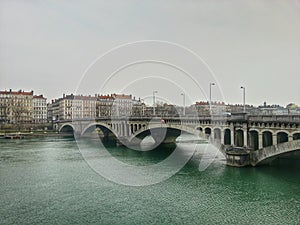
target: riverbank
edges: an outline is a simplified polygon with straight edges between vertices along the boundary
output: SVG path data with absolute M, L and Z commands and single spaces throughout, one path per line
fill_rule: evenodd
M 0 138 L 5 138 L 5 136 L 10 136 L 17 135 L 22 136 L 25 138 L 43 137 L 54 137 L 56 136 L 63 137 L 67 136 L 70 137 L 74 135 L 71 133 L 59 133 L 55 131 L 30 131 L 32 132 L 24 131 L 0 131 Z

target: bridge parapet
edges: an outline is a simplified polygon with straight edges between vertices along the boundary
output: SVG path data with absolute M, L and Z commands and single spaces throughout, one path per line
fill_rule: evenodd
M 251 122 L 260 122 L 277 123 L 293 123 L 300 124 L 300 115 L 249 115 L 248 117 L 248 121 Z

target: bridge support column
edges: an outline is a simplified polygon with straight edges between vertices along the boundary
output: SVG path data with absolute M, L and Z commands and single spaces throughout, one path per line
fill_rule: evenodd
M 121 125 L 121 132 L 120 132 L 122 136 L 125 136 L 124 131 L 124 123 L 123 122 L 119 125 Z
M 273 145 L 276 145 L 277 143 L 277 134 L 273 134 L 273 138 L 272 136 L 273 140 Z
M 259 133 L 258 136 L 258 145 L 259 147 L 257 148 L 261 149 L 263 146 L 263 140 L 262 135 L 263 137 L 262 133 Z
M 244 142 L 244 146 L 248 146 L 248 134 L 247 129 L 245 129 L 243 130 Z
M 234 142 L 235 137 L 234 139 L 235 136 L 233 127 L 230 131 L 231 135 L 230 133 L 231 141 L 231 145 L 232 145 L 236 144 Z
M 288 135 L 288 141 L 293 141 L 293 136 L 292 135 Z
M 127 123 L 123 122 L 123 136 L 127 136 L 126 133 L 126 124 Z
M 123 131 L 123 126 L 122 125 L 124 124 L 120 123 L 119 126 L 119 133 L 122 137 L 123 136 L 122 129 Z
M 125 135 L 127 136 L 131 135 L 129 133 L 129 128 L 128 123 L 123 124 L 125 125 Z
M 221 144 L 224 144 L 224 130 L 222 128 L 221 133 Z
M 132 134 L 131 129 L 131 124 L 129 123 L 127 124 L 128 128 L 128 136 L 130 136 Z

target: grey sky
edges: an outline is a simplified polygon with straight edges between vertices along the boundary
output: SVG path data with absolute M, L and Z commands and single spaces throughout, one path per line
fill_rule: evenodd
M 217 87 L 213 87 L 213 100 L 224 100 L 231 103 L 241 103 L 242 99 L 241 85 L 246 86 L 248 104 L 261 104 L 265 101 L 285 105 L 291 102 L 300 103 L 300 0 L 294 0 L 229 0 L 212 1 L 208 0 L 130 1 L 126 0 L 114 1 L 36 1 L 1 0 L 0 7 L 0 89 L 17 89 L 34 90 L 36 94 L 44 94 L 49 100 L 75 91 L 85 69 L 99 56 L 110 49 L 122 44 L 146 39 L 170 41 L 185 46 L 198 54 L 215 73 Z M 189 97 L 188 103 L 208 97 L 209 83 L 214 79 L 198 77 L 196 79 L 201 82 L 202 93 L 193 88 L 193 84 L 182 82 L 180 73 L 156 66 L 149 68 L 144 65 L 142 69 L 137 66 L 126 71 L 109 86 L 114 91 L 124 90 L 143 97 L 150 103 L 153 88 L 159 90 L 158 97 L 167 99 L 178 104 L 182 102 L 180 94 L 181 88 Z M 185 83 L 185 87 L 173 88 L 170 83 L 148 79 L 132 88 L 123 89 L 131 80 L 146 76 L 159 76 L 163 71 L 167 78 L 181 84 Z M 107 77 L 99 64 L 93 71 L 99 75 L 90 80 L 100 86 Z M 169 52 L 171 58 L 174 52 Z M 198 76 L 196 71 L 192 76 Z M 173 79 L 175 72 L 177 78 Z

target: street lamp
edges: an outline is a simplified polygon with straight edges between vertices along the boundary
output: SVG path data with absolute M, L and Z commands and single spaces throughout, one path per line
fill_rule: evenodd
M 243 108 L 244 114 L 246 112 L 245 107 L 245 89 L 247 89 L 243 86 L 239 87 L 242 89 L 243 89 Z
M 155 94 L 159 92 L 157 91 L 153 91 L 153 114 L 155 117 Z
M 144 99 L 140 99 L 141 113 L 139 116 L 144 116 L 145 112 L 145 108 L 144 105 L 145 107 Z
M 183 116 L 185 116 L 185 93 L 181 93 L 181 94 L 183 97 Z
M 212 86 L 213 86 L 216 84 L 212 82 L 211 84 L 210 82 L 210 97 L 209 101 L 210 99 L 209 103 L 211 106 L 212 99 L 211 101 L 212 96 L 211 98 L 212 94 Z

